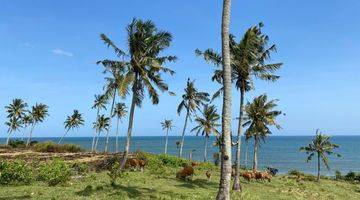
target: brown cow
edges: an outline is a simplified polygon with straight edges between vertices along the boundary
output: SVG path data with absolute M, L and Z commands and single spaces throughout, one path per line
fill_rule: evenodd
M 143 170 L 146 164 L 146 161 L 140 159 L 134 158 L 130 158 L 128 159 L 127 159 L 126 163 L 126 167 L 129 168 L 133 169 L 135 170 L 140 169 L 140 171 L 144 171 Z
M 255 179 L 260 180 L 268 180 L 270 182 L 272 177 L 269 173 L 265 171 L 265 172 L 256 171 L 255 173 L 254 171 L 255 175 Z
M 207 177 L 207 179 L 209 182 L 211 178 L 211 174 L 212 170 L 210 169 L 205 172 L 205 173 Z
M 245 172 L 241 174 L 244 179 L 248 181 L 252 181 L 250 180 L 256 177 L 255 176 L 254 172 L 250 171 L 246 171 L 248 172 Z
M 189 179 L 187 178 L 191 179 L 193 177 L 194 173 L 194 167 L 192 166 L 187 166 L 183 167 L 178 173 L 177 171 L 176 177 L 180 179 Z

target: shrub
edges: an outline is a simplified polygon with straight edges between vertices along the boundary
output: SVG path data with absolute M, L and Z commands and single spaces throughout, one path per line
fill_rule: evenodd
M 118 162 L 118 164 L 121 160 L 121 157 L 115 155 L 111 156 L 111 155 L 107 157 L 102 160 L 98 161 L 95 166 L 97 172 L 99 172 L 105 170 L 110 170 L 115 163 Z
M 63 153 L 68 153 L 66 152 L 73 153 L 85 151 L 78 145 L 72 144 L 66 144 L 62 145 L 53 143 L 55 142 L 48 141 L 43 143 L 38 143 L 34 145 L 34 150 L 38 152 L 44 152 Z
M 158 154 L 158 159 L 159 159 L 162 165 L 169 167 L 182 167 L 187 165 L 188 163 L 189 165 L 189 161 L 183 158 L 178 158 L 178 157 L 165 154 L 160 154 L 159 156 Z
M 355 172 L 351 171 L 347 173 L 344 177 L 345 180 L 348 181 L 354 181 L 356 177 L 357 176 Z
M 75 163 L 72 165 L 72 169 L 77 173 L 75 174 L 81 174 L 79 175 L 85 174 L 89 172 L 89 166 L 85 163 Z
M 60 184 L 66 183 L 70 178 L 71 174 L 71 169 L 68 164 L 65 163 L 64 160 L 60 159 L 54 159 L 53 161 L 40 165 L 38 175 L 38 180 L 45 181 L 50 186 L 54 186 Z
M 0 184 L 6 185 L 13 184 L 19 185 L 24 184 L 29 184 L 32 182 L 33 178 L 33 169 L 23 161 L 19 160 L 15 160 L 17 161 L 1 161 L 0 164 Z
M 22 140 L 10 140 L 9 142 L 9 146 L 13 148 L 24 148 L 26 145 L 24 141 Z
M 297 170 L 291 170 L 287 173 L 290 175 L 298 177 L 304 176 L 304 173 L 301 172 Z
M 121 169 L 120 163 L 119 162 L 115 162 L 111 167 L 108 173 L 109 179 L 110 177 L 110 183 L 112 186 L 115 185 L 118 178 L 122 178 L 126 176 L 127 176 L 127 172 Z
M 343 177 L 340 171 L 338 170 L 336 170 L 335 173 L 335 180 L 342 180 L 343 178 Z

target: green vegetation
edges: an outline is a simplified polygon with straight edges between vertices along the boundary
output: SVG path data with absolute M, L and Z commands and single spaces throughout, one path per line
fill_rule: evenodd
M 217 191 L 220 172 L 219 168 L 210 163 L 200 163 L 195 168 L 195 176 L 190 180 L 180 180 L 175 177 L 176 173 L 184 166 L 189 164 L 188 160 L 168 155 L 154 155 L 146 153 L 138 152 L 135 157 L 148 160 L 144 172 L 129 170 L 122 172 L 119 163 L 120 159 L 115 159 L 108 169 L 102 169 L 97 172 L 88 169 L 94 169 L 92 164 L 66 163 L 60 159 L 56 159 L 39 164 L 33 163 L 27 164 L 23 161 L 5 161 L 0 164 L 2 170 L 1 177 L 0 199 L 30 198 L 35 199 L 213 199 Z M 242 193 L 231 192 L 232 199 L 290 199 L 324 200 L 331 199 L 360 199 L 360 185 L 352 182 L 334 180 L 328 177 L 319 184 L 314 176 L 294 171 L 286 175 L 275 176 L 271 182 L 253 181 L 249 182 L 239 179 L 244 188 Z M 211 179 L 207 180 L 205 172 L 210 169 L 212 173 Z
M 47 141 L 47 142 L 41 143 L 37 143 L 33 146 L 33 150 L 37 152 L 44 152 L 63 153 L 71 153 L 82 152 L 85 150 L 78 145 L 72 144 L 62 144 L 64 145 L 53 143 L 55 142 Z

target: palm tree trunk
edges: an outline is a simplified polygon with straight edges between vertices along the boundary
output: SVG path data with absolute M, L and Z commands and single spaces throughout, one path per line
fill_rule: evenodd
M 29 136 L 27 141 L 26 146 L 29 146 L 31 142 L 32 135 L 35 125 L 35 123 L 33 123 L 33 124 L 30 131 Z
M 94 152 L 95 145 L 95 141 L 97 133 L 97 129 L 95 127 L 95 131 L 92 142 L 92 147 L 91 151 Z M 99 113 L 100 109 L 98 107 L 97 111 L 97 115 L 96 120 L 97 122 L 99 118 Z
M 58 142 L 59 145 L 62 141 L 64 137 L 65 137 L 69 130 L 67 130 L 63 136 L 62 136 Z
M 166 136 L 165 145 L 164 154 L 167 154 L 168 138 L 168 134 L 169 130 L 168 127 L 166 131 Z
M 125 165 L 130 148 L 130 143 L 132 131 L 133 124 L 134 114 L 136 104 L 135 100 L 136 100 L 134 89 L 133 91 L 132 102 L 131 104 L 129 120 L 128 128 L 127 133 L 127 137 L 125 147 L 124 154 L 121 163 L 121 168 L 122 170 L 125 166 Z
M 120 119 L 118 116 L 117 120 L 116 133 L 115 148 L 115 153 L 118 153 L 119 151 L 118 137 L 119 133 L 119 123 Z
M 6 146 L 8 146 L 9 145 L 11 133 L 9 133 L 6 141 Z
M 243 108 L 244 94 L 244 90 L 240 90 L 240 104 L 239 119 L 238 124 L 237 143 L 236 160 L 235 162 L 236 164 L 234 181 L 233 190 L 238 191 L 242 191 L 242 187 L 241 187 L 239 179 L 240 177 L 240 165 L 241 147 L 241 139 L 243 118 Z
M 204 162 L 207 162 L 207 153 L 208 139 L 209 138 L 206 134 L 205 136 L 204 147 Z
M 248 143 L 246 140 L 245 153 L 245 167 L 247 170 L 248 162 Z
M 222 25 L 222 47 L 223 69 L 223 79 L 224 93 L 223 97 L 222 120 L 222 141 L 221 170 L 221 174 L 220 178 L 219 189 L 216 199 L 219 200 L 230 200 L 231 174 L 232 169 L 231 162 L 231 73 L 230 58 L 229 35 L 230 14 L 231 0 L 223 0 Z
M 94 149 L 95 153 L 97 151 L 99 139 L 101 132 L 100 130 L 96 130 L 98 131 L 97 134 L 96 143 L 95 141 Z
M 107 130 L 106 136 L 106 140 L 104 152 L 106 153 L 108 152 L 109 136 L 109 132 L 111 128 L 111 121 L 113 113 L 114 106 L 115 102 L 116 92 L 117 89 L 115 87 L 114 91 L 112 103 L 110 112 L 109 121 L 109 128 Z
M 189 109 L 187 109 L 187 111 L 184 125 L 182 133 L 181 142 L 180 141 L 179 155 L 177 156 L 181 157 L 182 156 L 183 148 L 185 134 L 187 123 L 190 113 L 189 114 Z
M 258 162 L 257 161 L 257 157 L 258 145 L 258 141 L 257 136 L 254 136 L 254 145 L 253 160 L 253 171 L 257 171 Z
M 317 153 L 318 157 L 317 159 L 318 161 L 317 165 L 318 163 L 317 170 L 317 180 L 319 183 L 320 179 L 320 155 L 321 154 Z

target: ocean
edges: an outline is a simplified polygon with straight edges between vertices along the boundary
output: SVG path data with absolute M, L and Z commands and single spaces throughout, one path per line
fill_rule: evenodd
M 261 143 L 258 156 L 259 168 L 264 168 L 268 166 L 273 167 L 278 169 L 280 173 L 284 173 L 294 169 L 307 173 L 316 174 L 316 158 L 309 163 L 306 163 L 306 154 L 303 152 L 299 152 L 299 148 L 308 144 L 313 137 L 311 136 L 269 136 L 265 143 Z M 360 136 L 332 136 L 332 142 L 340 145 L 341 147 L 335 151 L 343 156 L 339 158 L 330 155 L 330 165 L 331 169 L 329 171 L 322 165 L 322 174 L 327 175 L 334 175 L 334 171 L 338 170 L 344 173 L 351 171 L 360 172 Z M 145 136 L 143 137 L 133 137 L 131 143 L 131 151 L 135 151 L 139 150 L 159 154 L 164 152 L 165 137 L 157 136 L 149 137 Z M 200 136 L 185 136 L 183 155 L 187 159 L 192 151 L 192 158 L 195 160 L 203 161 L 204 138 Z M 68 137 L 63 139 L 63 143 L 70 143 L 77 144 L 86 149 L 91 149 L 92 137 Z M 249 141 L 248 148 L 248 157 L 246 161 L 245 156 L 245 150 L 246 146 L 243 139 L 242 142 L 241 164 L 245 166 L 251 167 L 252 163 L 253 149 L 252 141 Z M 178 151 L 176 143 L 181 138 L 176 136 L 169 136 L 168 150 L 168 154 L 174 155 L 178 155 Z M 213 146 L 215 138 L 211 137 L 209 140 L 207 160 L 213 162 L 213 154 L 219 151 L 217 147 Z M 41 141 L 53 141 L 57 142 L 59 138 L 34 138 L 34 140 Z M 115 138 L 111 136 L 109 150 L 114 152 L 115 142 Z M 119 137 L 120 150 L 124 149 L 125 137 Z M 99 151 L 104 149 L 105 138 L 100 138 L 99 145 Z M 5 139 L 1 137 L 0 142 L 4 143 Z M 233 149 L 233 158 L 235 155 L 235 146 Z

